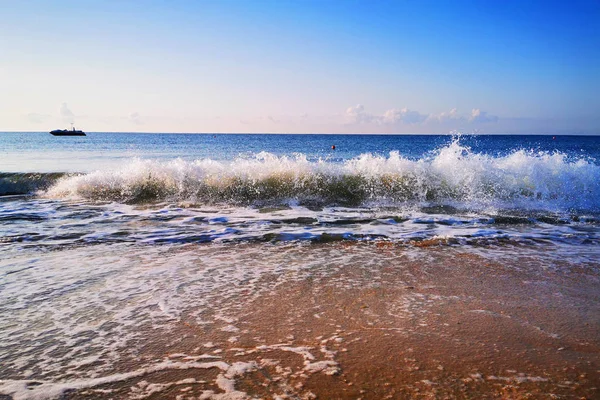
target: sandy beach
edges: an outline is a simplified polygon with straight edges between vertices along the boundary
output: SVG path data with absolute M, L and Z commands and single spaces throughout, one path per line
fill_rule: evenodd
M 152 1 L 0 0 L 0 307 L 0 400 L 169 400 L 600 399 L 600 0 L 560 1 L 514 1 L 196 0 Z
M 413 398 L 598 398 L 600 383 L 600 324 L 599 265 L 592 257 L 560 257 L 554 245 L 534 246 L 513 245 L 469 247 L 455 247 L 433 242 L 405 246 L 387 242 L 340 242 L 329 244 L 285 244 L 193 245 L 161 251 L 165 265 L 185 257 L 199 270 L 179 266 L 191 277 L 201 271 L 203 283 L 216 270 L 210 266 L 219 259 L 219 271 L 230 276 L 228 283 L 215 276 L 210 294 L 197 293 L 197 302 L 188 297 L 178 306 L 182 311 L 159 327 L 150 322 L 138 325 L 114 364 L 103 374 L 93 373 L 94 363 L 58 373 L 53 379 L 36 377 L 35 368 L 25 382 L 20 372 L 5 370 L 1 390 L 18 398 L 41 398 L 59 395 L 63 398 L 191 399 L 196 398 L 237 399 L 249 398 L 354 399 Z M 175 309 L 174 305 L 161 306 L 164 312 Z M 184 283 L 175 285 L 182 292 Z

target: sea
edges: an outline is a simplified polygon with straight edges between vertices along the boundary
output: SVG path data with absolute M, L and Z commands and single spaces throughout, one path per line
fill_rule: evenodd
M 238 364 L 219 358 L 219 338 L 207 339 L 195 353 L 166 358 L 146 346 L 151 338 L 167 338 L 182 320 L 230 334 L 234 343 L 243 305 L 274 288 L 312 274 L 327 274 L 345 265 L 377 263 L 369 255 L 378 245 L 394 246 L 415 257 L 431 248 L 509 258 L 529 254 L 547 269 L 564 259 L 583 265 L 596 265 L 600 255 L 600 136 L 488 135 L 402 135 L 89 133 L 84 137 L 56 137 L 41 132 L 0 132 L 0 394 L 19 399 L 57 398 L 75 390 L 95 396 L 107 395 L 117 388 L 105 386 L 170 369 L 215 369 L 220 375 L 207 379 L 201 392 L 203 398 L 245 398 L 235 381 L 257 364 Z M 178 385 L 203 385 L 189 380 L 139 384 L 124 397 L 143 398 Z M 306 367 L 304 372 L 332 373 L 333 360 L 324 368 Z M 311 360 L 301 347 L 287 347 L 293 352 Z M 344 252 L 348 245 L 360 250 L 349 256 Z
M 591 136 L 309 135 L 161 134 L 91 133 L 84 137 L 54 137 L 46 133 L 0 133 L 0 215 L 4 252 L 12 253 L 17 250 L 130 242 L 139 244 L 260 241 L 381 240 L 411 241 L 442 237 L 460 244 L 480 240 L 548 241 L 576 245 L 597 244 L 600 207 L 600 138 Z

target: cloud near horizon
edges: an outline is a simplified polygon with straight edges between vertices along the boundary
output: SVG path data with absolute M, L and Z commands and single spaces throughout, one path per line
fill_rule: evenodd
M 25 115 L 25 119 L 30 122 L 36 124 L 41 124 L 46 122 L 52 118 L 52 116 L 51 115 L 36 113 L 29 113 Z
M 60 107 L 59 111 L 60 115 L 64 121 L 70 123 L 74 123 L 75 118 L 75 114 L 68 108 L 67 103 L 63 102 Z
M 364 107 L 361 103 L 357 105 L 347 108 L 345 115 L 349 119 L 351 123 L 361 124 L 366 123 L 374 123 L 378 125 L 393 125 L 398 123 L 411 124 L 417 124 L 426 120 L 428 116 L 407 108 L 397 109 L 395 108 L 387 110 L 383 115 L 377 115 L 366 112 Z
M 133 112 L 128 116 L 128 120 L 132 123 L 136 125 L 143 125 L 143 121 L 142 121 L 139 113 L 137 112 Z
M 456 108 L 452 108 L 451 110 L 447 112 L 443 112 L 439 114 L 431 114 L 427 117 L 429 121 L 443 122 L 450 121 L 462 120 L 466 119 L 464 117 L 459 115 Z
M 389 124 L 395 124 L 399 122 L 406 124 L 417 124 L 425 121 L 428 116 L 415 111 L 405 108 L 401 109 L 391 109 L 386 111 L 383 115 L 383 122 Z
M 360 124 L 365 123 L 369 123 L 373 121 L 375 116 L 365 112 L 364 106 L 361 104 L 357 104 L 356 106 L 352 106 L 347 109 L 345 115 L 349 118 L 352 123 Z
M 456 121 L 476 123 L 498 122 L 499 116 L 490 115 L 485 111 L 478 109 L 472 109 L 470 116 L 466 117 L 459 114 L 456 108 L 453 108 L 447 112 L 443 112 L 439 114 L 423 114 L 417 111 L 406 108 L 399 109 L 393 108 L 386 111 L 381 115 L 374 114 L 367 112 L 362 104 L 347 108 L 345 114 L 346 119 L 351 124 L 399 125 L 397 124 L 412 125 L 434 123 L 442 123 Z
M 33 112 L 20 116 L 32 126 L 44 124 L 53 125 L 60 122 L 67 123 L 85 120 L 87 129 L 101 131 L 129 131 L 135 126 L 137 130 L 162 132 L 175 131 L 185 132 L 296 133 L 364 133 L 445 133 L 453 131 L 462 131 L 466 132 L 484 130 L 490 132 L 502 131 L 505 127 L 512 132 L 516 129 L 509 118 L 503 118 L 501 124 L 495 124 L 501 119 L 477 108 L 472 109 L 470 113 L 461 113 L 455 108 L 436 114 L 427 114 L 407 108 L 391 108 L 380 114 L 369 112 L 362 103 L 349 107 L 341 113 L 310 114 L 306 113 L 290 114 L 266 114 L 262 116 L 246 116 L 230 115 L 208 118 L 197 117 L 185 118 L 143 115 L 136 111 L 123 115 L 76 115 L 66 103 L 60 103 L 58 116 Z
M 473 122 L 482 122 L 480 123 L 497 122 L 499 118 L 499 117 L 492 115 L 488 115 L 486 111 L 482 111 L 479 109 L 473 109 L 469 120 Z

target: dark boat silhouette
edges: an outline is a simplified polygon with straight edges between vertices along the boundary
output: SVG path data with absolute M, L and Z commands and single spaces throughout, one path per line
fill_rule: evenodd
M 73 126 L 73 124 L 70 125 L 72 125 L 71 130 L 66 129 L 60 130 L 54 130 L 49 133 L 53 135 L 54 136 L 87 136 L 84 132 L 80 130 L 76 130 Z

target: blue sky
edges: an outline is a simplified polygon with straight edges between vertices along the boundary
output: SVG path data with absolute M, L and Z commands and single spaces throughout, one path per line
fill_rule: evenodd
M 0 1 L 0 130 L 49 130 L 73 122 L 87 131 L 217 132 L 445 133 L 449 131 L 503 133 L 571 133 L 600 134 L 600 2 L 594 0 L 561 2 L 545 1 L 224 1 Z

